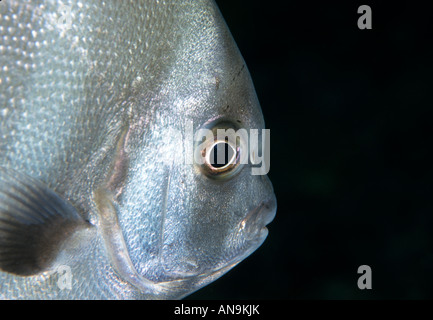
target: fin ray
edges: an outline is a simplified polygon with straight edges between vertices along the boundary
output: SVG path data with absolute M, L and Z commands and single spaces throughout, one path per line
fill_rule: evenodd
M 37 274 L 46 270 L 56 257 L 62 243 L 68 236 L 79 228 L 91 226 L 73 207 L 54 192 L 37 180 L 13 170 L 0 167 L 0 271 L 6 272 L 21 276 L 27 276 Z

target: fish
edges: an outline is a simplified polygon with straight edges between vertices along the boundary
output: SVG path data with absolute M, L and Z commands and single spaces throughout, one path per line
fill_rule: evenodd
M 252 174 L 260 154 L 269 154 L 269 145 L 263 142 L 265 123 L 250 73 L 216 3 L 212 0 L 105 0 L 44 0 L 8 0 L 0 2 L 0 299 L 181 299 L 221 277 L 261 246 L 268 234 L 267 226 L 275 217 L 277 204 L 273 188 L 265 170 L 260 174 Z M 215 134 L 219 129 L 250 132 L 257 129 L 259 139 L 252 151 L 245 135 L 237 135 L 235 145 L 228 139 L 216 140 Z M 240 155 L 248 156 L 249 161 L 239 162 Z M 208 135 L 199 136 L 200 129 Z

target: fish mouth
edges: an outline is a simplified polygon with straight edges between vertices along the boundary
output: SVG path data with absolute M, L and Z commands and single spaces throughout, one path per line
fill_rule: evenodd
M 239 230 L 245 234 L 247 240 L 251 240 L 264 239 L 266 238 L 268 232 L 266 226 L 275 219 L 277 205 L 275 195 L 266 201 L 262 201 L 258 206 L 248 212 L 244 219 L 240 222 L 240 226 Z
M 276 214 L 277 204 L 275 196 L 274 194 L 270 199 L 263 201 L 253 209 L 249 211 L 243 220 L 239 223 L 239 233 L 244 235 L 245 243 L 243 253 L 242 253 L 226 263 L 224 267 L 214 269 L 212 273 L 225 273 L 240 262 L 246 258 L 260 247 L 267 237 L 268 233 L 267 225 L 272 222 Z
M 249 211 L 245 218 L 240 223 L 239 232 L 245 236 L 245 248 L 244 252 L 226 264 L 226 266 L 222 268 L 226 272 L 246 258 L 259 248 L 263 243 L 267 237 L 269 232 L 266 226 L 274 220 L 276 214 L 277 204 L 274 194 L 270 199 L 263 201 L 253 209 Z
M 269 199 L 261 202 L 258 206 L 248 212 L 244 219 L 240 222 L 238 231 L 236 235 L 243 235 L 245 241 L 241 253 L 212 269 L 199 274 L 191 275 L 191 279 L 194 284 L 191 286 L 195 289 L 181 296 L 183 297 L 199 289 L 222 276 L 237 265 L 260 247 L 266 239 L 268 232 L 266 225 L 273 221 L 276 214 L 276 198 L 274 196 Z
M 275 196 L 272 196 L 269 200 L 263 201 L 253 209 L 249 211 L 243 220 L 239 223 L 239 227 L 236 236 L 243 235 L 244 239 L 243 249 L 240 254 L 237 255 L 223 264 L 211 270 L 208 275 L 220 274 L 221 275 L 226 272 L 246 258 L 261 246 L 265 240 L 268 234 L 268 230 L 265 226 L 272 222 L 276 214 L 277 205 Z

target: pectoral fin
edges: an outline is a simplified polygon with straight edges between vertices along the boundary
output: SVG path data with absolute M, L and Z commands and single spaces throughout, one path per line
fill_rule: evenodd
M 23 174 L 18 173 L 13 170 L 0 167 L 0 271 L 22 276 L 35 275 L 48 269 L 55 258 L 63 241 L 79 228 L 88 227 L 89 223 L 84 220 L 74 208 L 54 192 L 38 181 Z

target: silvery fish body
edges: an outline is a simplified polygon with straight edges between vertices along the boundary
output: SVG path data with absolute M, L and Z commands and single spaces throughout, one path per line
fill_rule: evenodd
M 202 164 L 186 161 L 197 143 L 191 147 L 190 133 L 202 128 L 264 129 L 264 123 L 260 107 L 247 68 L 215 3 L 209 0 L 58 1 L 3 0 L 0 6 L 0 299 L 173 299 L 182 298 L 218 278 L 258 248 L 267 236 L 266 224 L 275 216 L 276 203 L 271 183 L 266 176 L 251 174 L 252 163 L 238 165 L 235 174 L 219 175 L 218 168 L 208 174 Z

